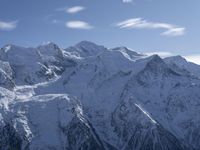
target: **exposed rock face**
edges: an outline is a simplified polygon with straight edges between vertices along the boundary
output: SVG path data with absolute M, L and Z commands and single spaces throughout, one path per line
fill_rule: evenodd
M 18 150 L 22 149 L 22 140 L 17 132 L 14 128 L 13 126 L 8 123 L 8 124 L 3 125 L 5 126 L 1 126 L 0 131 L 0 149 L 11 150 L 11 149 L 14 150 Z
M 106 48 L 87 41 L 83 41 L 76 45 L 65 49 L 60 49 L 56 44 L 51 43 L 34 48 L 26 48 L 13 45 L 8 45 L 0 49 L 0 149 L 5 150 L 117 150 L 200 150 L 200 92 L 200 78 L 199 74 L 200 70 L 199 66 L 188 62 L 180 56 L 163 59 L 156 55 L 148 57 L 125 47 L 119 47 L 111 49 Z
M 13 72 L 9 64 L 9 63 L 1 61 L 0 62 L 0 86 L 11 90 L 12 89 L 13 89 L 15 85 L 13 77 Z

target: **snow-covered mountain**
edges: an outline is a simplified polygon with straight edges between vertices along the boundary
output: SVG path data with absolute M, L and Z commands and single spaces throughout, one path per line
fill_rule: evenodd
M 171 57 L 163 59 L 157 55 L 147 56 L 136 52 L 126 47 L 106 48 L 88 41 L 84 41 L 65 49 L 61 48 L 54 43 L 50 43 L 33 48 L 27 48 L 14 45 L 7 45 L 0 49 L 0 150 L 200 150 L 200 66 L 189 62 L 180 56 Z

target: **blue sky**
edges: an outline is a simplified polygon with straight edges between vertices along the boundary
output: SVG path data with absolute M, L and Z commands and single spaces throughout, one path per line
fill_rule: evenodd
M 198 0 L 126 0 L 0 0 L 0 47 L 1 47 L 9 43 L 26 46 L 36 46 L 44 42 L 52 41 L 64 48 L 77 43 L 83 40 L 88 40 L 110 47 L 120 46 L 124 45 L 140 52 L 163 52 L 163 54 L 174 54 L 199 56 L 200 52 L 200 20 L 200 1 Z

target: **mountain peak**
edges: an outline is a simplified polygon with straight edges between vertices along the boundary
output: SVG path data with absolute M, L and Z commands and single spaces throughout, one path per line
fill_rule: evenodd
M 43 44 L 37 47 L 39 49 L 59 49 L 59 46 L 56 44 L 52 42 L 48 42 L 48 43 Z
M 163 59 L 157 55 L 152 55 L 154 56 L 151 56 L 149 61 L 146 65 L 145 69 L 143 70 L 147 70 L 154 73 L 158 73 L 173 74 L 177 74 L 177 73 L 170 69 L 167 64 L 163 61 Z
M 151 60 L 150 59 L 151 62 L 164 63 L 164 62 L 160 56 L 156 54 L 154 56 L 153 54 L 150 58 Z
M 156 55 L 153 55 L 146 59 L 148 60 L 147 65 L 147 66 L 156 67 L 161 66 L 165 65 L 164 66 L 166 65 L 164 61 L 163 60 L 159 55 L 155 54 Z
M 61 57 L 62 53 L 62 49 L 59 48 L 59 46 L 52 42 L 48 42 L 48 43 L 41 45 L 37 47 L 37 51 L 40 55 L 53 57 L 56 56 L 60 55 Z
M 103 46 L 99 45 L 98 45 L 94 43 L 87 41 L 84 41 L 80 42 L 74 46 L 72 46 L 64 50 L 70 52 L 80 57 L 86 57 L 95 56 L 99 54 L 100 53 L 104 52 L 104 51 L 108 49 Z
M 12 45 L 8 44 L 10 45 L 6 45 L 0 49 L 3 50 L 5 52 L 9 51 L 12 47 Z
M 94 43 L 86 40 L 85 40 L 83 41 L 82 41 L 76 44 L 76 46 L 80 46 L 91 45 L 98 45 Z
M 5 52 L 6 52 L 12 49 L 20 49 L 24 48 L 24 47 L 13 44 L 8 44 L 6 45 L 2 48 Z
M 187 63 L 187 60 L 181 56 L 179 55 L 176 56 L 168 57 L 164 59 L 167 63 L 179 63 L 180 64 Z
M 81 49 L 91 50 L 95 51 L 97 48 L 97 50 L 102 49 L 107 49 L 105 47 L 89 41 L 82 41 L 80 42 L 74 46 Z
M 121 52 L 124 56 L 131 60 L 134 60 L 138 58 L 139 57 L 143 56 L 143 55 L 136 52 L 131 49 L 127 48 L 128 47 L 120 46 L 122 47 L 117 47 L 110 50 L 114 51 L 118 51 Z
M 166 65 L 160 56 L 156 55 L 152 55 L 154 56 L 151 56 L 149 61 L 146 66 L 149 67 L 149 68 L 154 70 L 155 69 L 159 69 L 166 68 Z

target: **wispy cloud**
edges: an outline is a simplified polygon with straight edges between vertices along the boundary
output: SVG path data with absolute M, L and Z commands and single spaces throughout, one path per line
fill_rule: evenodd
M 116 26 L 122 29 L 164 29 L 167 31 L 162 32 L 161 35 L 170 36 L 180 36 L 185 34 L 185 30 L 187 30 L 183 27 L 180 27 L 176 25 L 166 23 L 158 22 L 152 22 L 145 20 L 141 18 L 133 18 L 117 23 Z
M 169 36 L 180 36 L 185 34 L 185 30 L 187 30 L 183 27 L 176 27 L 174 28 L 168 29 L 168 30 L 162 33 L 162 35 Z
M 74 14 L 79 12 L 85 10 L 86 8 L 82 6 L 74 6 L 72 7 L 67 7 L 57 8 L 56 11 L 63 11 L 70 14 Z
M 122 0 L 122 2 L 126 3 L 130 3 L 134 1 L 132 0 Z
M 66 22 L 65 26 L 66 24 L 66 27 L 74 29 L 81 29 L 88 30 L 93 28 L 95 28 L 88 23 L 83 21 L 75 20 L 77 21 L 70 21 Z
M 17 26 L 18 21 L 4 22 L 6 21 L 0 21 L 0 30 L 9 31 L 15 29 Z

